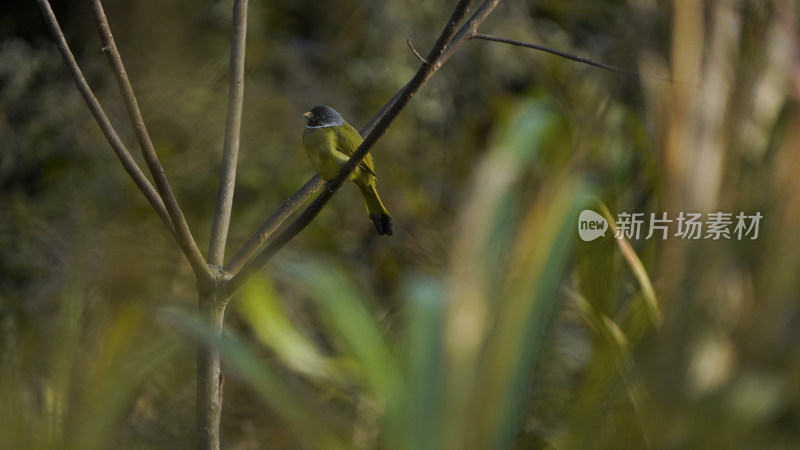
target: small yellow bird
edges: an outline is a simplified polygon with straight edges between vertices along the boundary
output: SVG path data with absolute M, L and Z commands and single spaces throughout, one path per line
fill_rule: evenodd
M 307 124 L 303 133 L 303 145 L 314 167 L 324 181 L 329 181 L 335 177 L 363 140 L 358 131 L 345 121 L 337 111 L 327 106 L 319 105 L 303 115 L 307 120 Z M 393 235 L 392 218 L 380 199 L 376 189 L 376 176 L 371 155 L 367 154 L 360 164 L 348 178 L 358 186 L 364 199 L 369 218 L 374 225 L 379 235 Z

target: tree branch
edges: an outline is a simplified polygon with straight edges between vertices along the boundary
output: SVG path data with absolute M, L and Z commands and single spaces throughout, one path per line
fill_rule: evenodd
M 377 141 L 386 131 L 415 94 L 444 62 L 440 60 L 452 42 L 458 26 L 465 18 L 472 2 L 471 0 L 461 0 L 456 7 L 437 41 L 411 81 L 390 101 L 391 105 L 386 112 L 382 114 L 374 127 L 335 178 L 327 183 L 328 189 L 322 190 L 320 195 L 281 233 L 277 236 L 256 256 L 244 265 L 240 271 L 230 279 L 225 281 L 221 287 L 222 293 L 221 297 L 226 299 L 253 273 L 262 267 L 275 254 L 312 221 L 334 194 L 342 185 Z M 500 0 L 489 0 L 482 5 L 479 11 L 486 11 L 481 20 L 482 21 Z M 480 22 L 476 22 L 474 16 L 470 21 L 471 27 L 477 27 Z
M 234 191 L 240 136 L 244 87 L 244 72 L 247 20 L 247 0 L 236 0 L 233 9 L 233 36 L 231 45 L 229 98 L 222 164 L 216 210 L 212 230 L 207 260 L 209 264 L 223 265 L 227 237 L 229 228 Z
M 233 30 L 231 42 L 229 85 L 229 95 L 223 151 L 223 155 L 216 209 L 212 227 L 207 258 L 208 263 L 218 267 L 223 264 L 233 201 L 240 137 L 244 88 L 244 74 L 248 0 L 235 0 L 233 7 Z M 199 310 L 201 319 L 213 330 L 213 340 L 208 343 L 198 342 L 197 374 L 196 416 L 198 433 L 198 448 L 216 450 L 220 449 L 220 421 L 223 398 L 222 391 L 222 372 L 219 347 L 224 318 L 224 307 L 214 295 L 203 296 L 201 291 Z
M 454 44 L 448 47 L 442 58 L 442 64 L 448 60 L 459 48 L 476 34 L 478 26 L 483 23 L 499 2 L 499 0 L 487 0 L 481 5 L 459 31 L 454 39 Z
M 537 50 L 553 54 L 571 60 L 600 68 L 614 72 L 627 75 L 638 76 L 638 72 L 617 67 L 601 63 L 547 47 L 535 44 L 528 43 L 491 35 L 479 33 L 473 33 L 472 38 L 509 44 Z
M 394 95 L 363 128 L 359 131 L 362 136 L 365 136 L 372 132 L 376 125 L 378 121 L 384 116 L 400 97 L 405 91 L 409 84 L 407 83 L 397 91 Z
M 225 267 L 225 269 L 231 276 L 235 276 L 241 269 L 252 257 L 261 246 L 288 217 L 308 200 L 324 183 L 319 175 L 315 175 L 302 187 L 278 208 L 261 226 L 258 230 L 239 251 Z
M 214 288 L 215 278 L 199 250 L 170 186 L 162 166 L 158 158 L 148 133 L 120 55 L 116 46 L 100 0 L 92 0 L 91 4 L 94 18 L 103 44 L 103 51 L 108 55 L 112 70 L 116 79 L 145 161 L 152 175 L 159 193 L 175 229 L 175 238 L 193 269 L 199 285 L 203 286 L 204 290 Z
M 434 67 L 434 72 L 440 68 L 462 45 L 474 35 L 478 26 L 484 21 L 499 2 L 499 0 L 487 0 L 482 4 L 468 21 L 459 30 L 452 40 L 446 47 L 440 59 L 436 63 L 438 67 Z M 365 126 L 361 131 L 362 136 L 369 134 L 376 125 L 379 119 L 385 116 L 386 112 L 390 109 L 408 87 L 408 82 L 393 96 Z M 425 61 L 431 61 L 429 58 Z
M 150 182 L 142 171 L 120 139 L 101 106 L 84 77 L 68 45 L 58 22 L 47 0 L 37 0 L 38 5 L 68 69 L 71 76 L 88 107 L 124 168 L 129 175 L 159 216 L 172 235 L 176 234 L 173 225 L 162 200 Z
M 413 53 L 418 59 L 421 63 L 428 64 L 428 61 L 422 57 L 419 53 L 415 48 L 411 42 L 411 38 L 409 36 L 406 41 L 407 44 L 410 49 Z

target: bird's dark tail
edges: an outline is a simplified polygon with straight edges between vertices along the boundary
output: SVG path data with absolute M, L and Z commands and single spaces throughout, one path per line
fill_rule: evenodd
M 370 183 L 358 184 L 363 196 L 370 221 L 373 223 L 379 235 L 384 235 L 391 236 L 393 233 L 393 228 L 392 219 L 389 213 L 379 198 L 374 182 Z

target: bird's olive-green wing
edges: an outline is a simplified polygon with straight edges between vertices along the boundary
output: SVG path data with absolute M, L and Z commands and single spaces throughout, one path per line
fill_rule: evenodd
M 336 134 L 336 150 L 348 156 L 348 157 L 352 156 L 363 140 L 360 134 L 352 126 L 346 123 L 343 126 L 334 127 Z M 372 158 L 370 154 L 367 154 L 360 164 L 361 169 L 375 176 L 374 166 Z

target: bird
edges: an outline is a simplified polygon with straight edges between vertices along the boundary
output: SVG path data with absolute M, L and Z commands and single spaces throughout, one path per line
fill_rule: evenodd
M 363 139 L 357 130 L 344 120 L 340 113 L 328 106 L 318 105 L 302 115 L 308 120 L 302 138 L 304 148 L 315 169 L 322 179 L 327 182 L 334 178 L 360 145 Z M 371 154 L 367 154 L 356 169 L 349 175 L 349 180 L 353 181 L 360 190 L 364 200 L 369 219 L 380 236 L 391 236 L 393 232 L 392 217 L 380 199 L 376 187 L 377 178 Z

